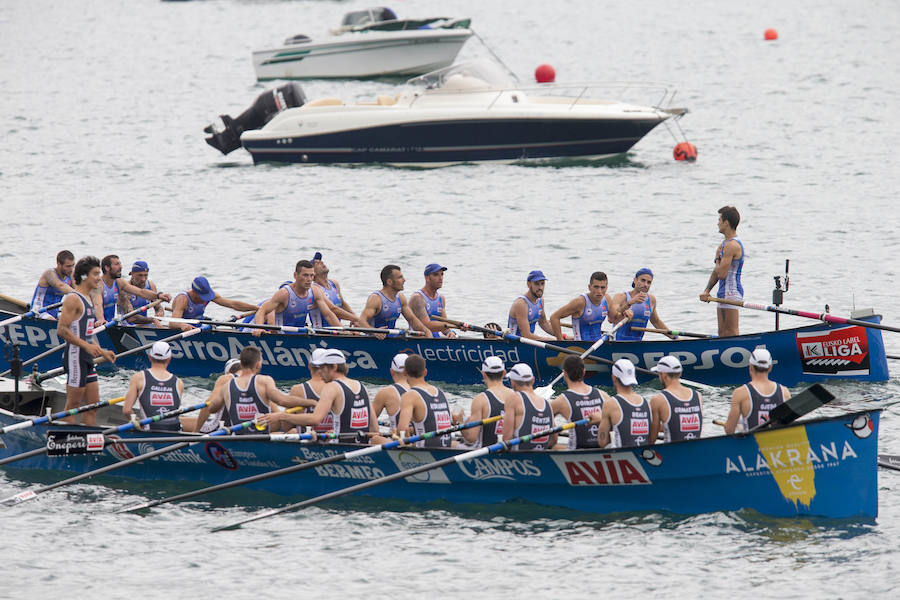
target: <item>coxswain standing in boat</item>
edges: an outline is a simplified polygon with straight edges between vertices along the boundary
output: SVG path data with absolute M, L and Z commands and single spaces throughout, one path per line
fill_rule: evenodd
M 744 261 L 744 251 L 743 246 L 736 232 L 740 219 L 739 211 L 734 206 L 725 206 L 719 209 L 718 230 L 725 238 L 716 251 L 714 268 L 704 291 L 699 297 L 701 301 L 710 302 L 710 292 L 718 281 L 717 298 L 743 301 L 743 289 L 741 281 L 741 272 Z M 739 335 L 739 306 L 719 303 L 717 307 L 718 333 L 719 337 Z
M 57 326 L 57 335 L 67 343 L 63 353 L 63 366 L 66 373 L 66 410 L 74 409 L 86 403 L 91 404 L 99 402 L 99 390 L 97 374 L 93 361 L 94 357 L 101 357 L 110 362 L 114 362 L 116 357 L 112 351 L 104 349 L 92 340 L 96 320 L 94 303 L 90 299 L 91 294 L 99 290 L 102 283 L 100 262 L 96 257 L 88 256 L 80 259 L 75 265 L 73 275 L 74 291 L 64 296 Z M 96 411 L 89 411 L 82 414 L 82 423 L 89 425 L 96 425 Z M 63 420 L 74 423 L 74 416 L 69 416 Z
M 132 284 L 122 277 L 122 263 L 117 255 L 107 255 L 101 260 L 102 278 L 103 287 L 101 292 L 102 298 L 103 322 L 111 321 L 115 317 L 117 308 L 119 304 L 120 294 L 128 294 L 143 298 L 149 301 L 160 299 L 167 301 L 171 301 L 171 296 L 154 290 L 142 288 Z
M 503 420 L 506 403 L 510 400 L 515 401 L 516 393 L 504 385 L 502 381 L 506 374 L 505 365 L 500 356 L 486 356 L 481 366 L 481 372 L 486 390 L 473 398 L 471 405 L 471 412 L 468 422 L 480 421 L 492 417 L 501 416 L 500 420 L 484 425 L 461 430 L 464 440 L 474 448 L 486 447 L 498 442 L 503 434 Z M 461 414 L 458 421 L 467 421 Z
M 222 415 L 224 411 L 224 403 L 217 411 L 210 413 L 206 420 L 200 422 L 198 417 L 186 416 L 180 416 L 183 430 L 204 433 L 210 433 L 217 430 L 221 427 Z M 237 376 L 241 368 L 240 358 L 231 358 L 226 362 L 223 370 L 224 374 L 218 377 L 214 385 L 213 391 L 209 395 L 208 401 L 212 399 L 213 395 L 221 392 L 221 388 Z
M 172 318 L 199 319 L 204 318 L 204 311 L 210 301 L 230 309 L 241 312 L 256 311 L 258 306 L 243 301 L 226 298 L 214 292 L 207 278 L 202 275 L 194 278 L 190 289 L 177 294 L 172 302 Z M 188 331 L 196 327 L 192 324 L 171 322 L 169 327 Z
M 313 308 L 317 309 L 328 324 L 337 327 L 341 327 L 341 322 L 332 311 L 324 293 L 319 287 L 313 285 L 314 273 L 313 265 L 310 261 L 303 259 L 296 263 L 294 275 L 295 279 L 289 286 L 280 287 L 269 300 L 262 303 L 257 309 L 253 321 L 258 324 L 265 324 L 267 313 L 275 313 L 275 324 L 280 326 L 303 327 L 307 326 L 307 318 Z M 258 337 L 265 331 L 261 329 L 252 329 L 251 334 Z M 314 323 L 313 327 L 322 327 L 322 322 Z
M 321 369 L 323 365 L 323 358 L 326 352 L 325 348 L 317 348 L 312 351 L 308 364 L 310 375 L 309 380 L 293 386 L 290 391 L 290 395 L 314 401 L 306 409 L 306 413 L 313 413 L 316 405 L 324 388 L 327 383 L 322 376 Z M 323 421 L 313 427 L 314 431 L 320 433 L 325 432 L 329 432 L 333 430 L 333 420 L 330 412 Z
M 184 390 L 184 382 L 168 370 L 171 359 L 171 347 L 168 342 L 156 341 L 148 352 L 151 364 L 150 368 L 135 373 L 131 378 L 122 408 L 124 416 L 131 421 L 162 415 L 180 409 Z M 182 431 L 182 422 L 178 419 L 165 419 L 144 427 L 145 430 L 160 431 Z M 139 418 L 134 411 L 135 406 L 138 410 Z
M 635 275 L 632 285 L 633 290 L 620 293 L 613 296 L 611 309 L 608 318 L 611 323 L 617 323 L 626 317 L 630 320 L 616 332 L 615 341 L 638 341 L 643 339 L 644 331 L 634 331 L 634 327 L 646 328 L 649 321 L 656 328 L 669 330 L 666 325 L 659 316 L 657 309 L 657 301 L 655 296 L 648 293 L 654 278 L 651 269 L 645 267 L 638 270 Z M 674 339 L 674 335 L 666 334 L 670 338 Z
M 308 405 L 310 401 L 282 393 L 276 386 L 272 377 L 259 374 L 262 367 L 262 352 L 257 346 L 247 346 L 240 352 L 240 371 L 229 381 L 226 376 L 223 386 L 214 388 L 207 405 L 200 410 L 194 429 L 206 422 L 210 414 L 224 408 L 222 415 L 225 427 L 229 427 L 248 421 L 259 419 L 259 423 L 268 423 L 262 418 L 277 410 L 277 406 L 288 408 Z M 236 431 L 238 435 L 257 433 L 252 426 Z
M 502 437 L 506 441 L 520 436 L 533 434 L 553 427 L 553 412 L 551 404 L 535 393 L 533 389 L 534 377 L 530 366 L 523 363 L 518 363 L 509 370 L 508 375 L 514 393 L 505 403 L 504 421 Z M 557 441 L 557 434 L 552 434 L 513 446 L 512 450 L 545 450 L 553 448 Z
M 598 423 L 598 443 L 600 447 L 605 447 L 612 443 L 611 448 L 619 448 L 645 445 L 650 443 L 650 437 L 652 413 L 649 402 L 633 390 L 633 386 L 637 385 L 634 366 L 626 357 L 616 361 L 612 368 L 612 380 L 616 393 L 608 402 L 604 402 L 602 411 L 591 416 L 591 424 Z
M 654 395 L 650 400 L 652 415 L 650 434 L 650 440 L 655 443 L 661 430 L 663 434 L 663 443 L 697 439 L 701 438 L 703 404 L 701 394 L 695 390 L 690 389 L 679 383 L 683 369 L 679 359 L 670 355 L 661 358 L 656 366 L 652 367 L 651 371 L 656 372 L 663 387 L 661 393 Z
M 790 398 L 790 393 L 787 388 L 769 379 L 769 374 L 774 364 L 773 360 L 769 351 L 763 348 L 757 348 L 751 354 L 749 361 L 750 382 L 735 389 L 732 395 L 731 405 L 725 428 L 725 433 L 730 435 L 736 431 L 739 424 L 743 427 L 745 431 L 757 427 L 768 420 L 770 411 Z
M 444 296 L 437 291 L 443 286 L 443 277 L 447 268 L 436 263 L 431 263 L 425 267 L 424 273 L 425 281 L 424 287 L 412 293 L 409 300 L 410 308 L 424 325 L 429 333 L 434 337 L 444 337 L 455 338 L 456 336 L 448 324 L 432 319 L 438 317 L 446 318 L 446 305 Z
M 377 436 L 378 428 L 369 400 L 368 394 L 361 382 L 347 377 L 348 369 L 344 353 L 337 349 L 327 349 L 321 358 L 322 364 L 320 371 L 323 379 L 327 382 L 312 413 L 300 413 L 272 412 L 260 417 L 260 422 L 267 424 L 271 427 L 284 426 L 314 426 L 325 421 L 330 414 L 333 425 L 332 433 L 341 434 L 373 435 L 372 439 L 375 444 L 386 440 Z
M 408 381 L 405 368 L 405 364 L 409 355 L 405 353 L 398 353 L 392 359 L 389 371 L 392 380 L 391 384 L 384 387 L 377 392 L 372 402 L 373 416 L 377 421 L 384 410 L 387 414 L 391 430 L 397 430 L 402 395 L 409 391 L 410 387 Z
M 391 264 L 385 266 L 381 271 L 380 276 L 383 286 L 381 290 L 373 292 L 368 298 L 359 320 L 361 327 L 382 329 L 395 327 L 397 318 L 402 314 L 414 331 L 425 332 L 430 331 L 415 315 L 409 306 L 408 302 L 402 291 L 404 287 L 405 279 L 399 266 Z
M 67 250 L 61 250 L 56 257 L 56 267 L 47 270 L 42 273 L 33 294 L 30 309 L 35 310 L 60 302 L 65 295 L 74 291 L 71 277 L 75 263 L 73 253 Z M 40 313 L 40 318 L 49 319 L 58 319 L 59 307 Z
M 511 334 L 530 339 L 550 341 L 556 341 L 556 337 L 541 336 L 534 333 L 536 323 L 548 334 L 554 335 L 553 330 L 545 314 L 543 296 L 547 279 L 540 270 L 532 270 L 526 277 L 527 291 L 514 300 L 508 314 L 508 328 Z
M 585 372 L 585 363 L 579 356 L 568 356 L 563 363 L 563 376 L 567 389 L 551 401 L 551 405 L 554 415 L 560 415 L 567 422 L 589 418 L 592 414 L 601 412 L 604 404 L 610 400 L 606 393 L 584 382 Z M 598 423 L 589 423 L 584 425 L 579 425 L 569 432 L 568 445 L 560 449 L 595 448 L 599 447 L 598 438 Z
M 149 279 L 149 267 L 146 261 L 139 260 L 134 262 L 129 273 L 130 278 L 129 283 L 138 288 L 148 290 L 156 293 L 158 290 L 156 284 Z M 143 297 L 133 294 L 128 294 L 121 289 L 119 299 L 120 310 L 124 314 L 148 304 L 150 301 Z M 159 321 L 153 317 L 141 314 L 128 318 L 127 323 L 134 324 L 144 324 L 160 326 Z M 156 305 L 155 312 L 157 317 L 165 316 L 162 306 Z
M 417 354 L 410 354 L 405 361 L 405 368 L 410 389 L 401 396 L 401 408 L 397 427 L 393 434 L 405 437 L 411 424 L 416 435 L 449 428 L 455 424 L 459 415 L 453 415 L 444 392 L 426 381 L 427 372 L 425 359 Z M 449 433 L 416 442 L 415 447 L 451 448 L 455 445 Z
M 324 263 L 321 252 L 316 252 L 312 260 L 314 275 L 313 285 L 318 287 L 323 293 L 330 303 L 330 308 L 339 319 L 346 320 L 353 326 L 357 325 L 359 318 L 351 308 L 342 295 L 340 286 L 337 281 L 328 278 L 329 270 L 328 266 Z M 311 311 L 311 321 L 314 326 L 321 326 L 322 321 L 321 312 L 314 307 Z
M 572 318 L 573 335 L 575 340 L 582 340 L 597 341 L 602 335 L 601 326 L 607 318 L 612 299 L 607 293 L 608 285 L 608 278 L 604 272 L 598 271 L 591 274 L 589 281 L 588 291 L 578 296 L 556 311 L 550 317 L 550 322 L 556 339 L 566 339 L 561 327 L 561 319 L 568 317 Z

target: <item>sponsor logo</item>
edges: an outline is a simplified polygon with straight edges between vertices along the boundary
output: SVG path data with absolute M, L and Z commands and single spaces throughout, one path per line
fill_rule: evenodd
M 495 432 L 499 439 L 502 435 L 503 431 L 503 420 L 501 417 L 496 423 L 496 425 Z
M 363 407 L 359 408 L 351 408 L 351 416 L 350 425 L 352 429 L 367 429 L 369 425 L 369 416 L 367 407 Z
M 530 459 L 524 460 L 500 458 L 477 458 L 458 463 L 460 470 L 467 476 L 476 480 L 490 480 L 494 479 L 515 481 L 517 475 L 525 477 L 540 477 L 542 472 Z
M 323 477 L 364 480 L 371 480 L 380 478 L 386 475 L 380 468 L 363 465 L 358 465 L 343 463 L 334 463 L 319 466 L 314 469 L 319 476 Z
M 170 392 L 151 392 L 150 398 L 150 402 L 151 406 L 174 406 L 174 395 Z
M 847 425 L 856 436 L 861 439 L 867 438 L 874 433 L 874 423 L 868 414 L 857 416 Z
M 438 430 L 449 428 L 452 426 L 452 421 L 450 413 L 445 411 L 439 411 L 434 413 L 435 414 L 436 428 Z
M 127 446 L 128 445 L 116 443 L 114 442 L 122 438 L 114 435 L 110 435 L 107 439 L 112 443 L 106 446 L 106 450 L 115 458 L 121 461 L 130 459 L 134 457 L 134 455 Z
M 334 431 L 334 421 L 333 416 L 330 412 L 321 422 L 314 427 L 314 430 L 319 433 L 326 433 Z
M 549 427 L 548 425 L 538 425 L 532 424 L 531 431 L 531 435 L 542 432 L 546 431 Z M 549 440 L 549 435 L 544 435 L 546 436 L 533 438 L 532 441 L 534 443 L 547 443 Z
M 663 461 L 662 457 L 657 451 L 650 448 L 642 450 L 641 458 L 645 461 L 652 466 L 660 466 Z
M 87 452 L 97 452 L 102 451 L 105 445 L 104 436 L 102 433 L 93 433 L 87 435 Z
M 645 436 L 649 435 L 650 424 L 649 423 L 649 419 L 636 419 L 632 418 L 630 421 L 630 432 L 632 436 Z
M 258 412 L 255 403 L 243 404 L 245 403 L 237 403 L 237 414 L 238 418 L 242 421 L 246 421 L 251 420 L 255 418 Z
M 832 375 L 841 374 L 853 375 L 868 374 L 870 365 L 867 336 L 864 326 L 851 326 L 823 332 L 797 333 L 796 339 L 801 359 L 803 373 Z
M 555 455 L 552 458 L 570 485 L 575 486 L 610 486 L 633 485 L 648 485 L 652 483 L 638 458 L 631 452 L 616 452 L 610 453 L 581 455 L 577 457 L 571 457 Z
M 87 337 L 91 336 L 94 334 L 94 330 L 95 320 L 94 318 L 89 318 L 87 321 L 85 335 Z
M 435 462 L 433 455 L 429 452 L 424 450 L 400 450 L 398 451 L 388 451 L 388 455 L 398 468 L 402 471 L 415 468 L 424 465 Z M 405 477 L 406 481 L 417 483 L 450 483 L 449 479 L 442 468 L 436 468 Z
M 205 445 L 205 451 L 210 460 L 216 464 L 228 470 L 235 470 L 239 467 L 237 462 L 228 449 L 216 442 L 207 442 Z
M 679 415 L 680 421 L 680 428 L 682 432 L 699 432 L 701 428 L 700 419 L 700 415 L 696 413 L 691 413 L 689 414 L 683 414 Z

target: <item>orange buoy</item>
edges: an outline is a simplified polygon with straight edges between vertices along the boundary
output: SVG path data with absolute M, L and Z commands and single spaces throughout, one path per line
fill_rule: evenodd
M 535 78 L 538 83 L 551 83 L 555 81 L 555 70 L 550 64 L 540 64 L 535 71 Z
M 698 153 L 696 148 L 691 142 L 680 142 L 674 147 L 673 154 L 675 161 L 686 161 L 691 162 L 696 161 Z
M 778 34 L 776 30 L 771 28 L 765 30 L 764 35 L 764 39 L 768 41 L 777 40 Z

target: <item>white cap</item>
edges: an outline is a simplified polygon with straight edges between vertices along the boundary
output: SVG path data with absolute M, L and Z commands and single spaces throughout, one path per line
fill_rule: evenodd
M 503 361 L 500 357 L 493 355 L 484 358 L 481 368 L 481 372 L 492 373 L 499 373 L 505 370 L 505 366 Z
M 759 368 L 768 369 L 773 365 L 772 357 L 769 351 L 764 348 L 756 348 L 751 353 L 749 361 L 750 364 Z
M 240 358 L 231 358 L 225 363 L 224 370 L 224 374 L 229 374 L 234 366 L 240 364 Z
M 323 363 L 322 358 L 326 351 L 324 348 L 317 348 L 312 351 L 310 361 L 311 366 L 320 366 L 325 363 Z
M 403 372 L 405 369 L 405 363 L 409 354 L 399 353 L 394 356 L 392 360 L 390 369 L 395 372 Z
M 158 360 L 165 360 L 171 358 L 171 347 L 168 342 L 158 341 L 153 344 L 148 353 L 151 358 Z
M 345 355 L 340 349 L 326 349 L 321 356 L 321 364 L 346 364 L 346 359 Z
M 669 355 L 661 358 L 655 367 L 651 367 L 651 371 L 659 373 L 678 374 L 682 373 L 682 366 L 678 358 Z
M 527 364 L 522 363 L 518 363 L 509 370 L 507 377 L 512 381 L 523 382 L 532 381 L 534 378 L 532 370 Z
M 634 366 L 632 362 L 626 358 L 621 358 L 615 362 L 612 368 L 612 375 L 616 377 L 621 383 L 622 385 L 629 386 L 637 385 Z

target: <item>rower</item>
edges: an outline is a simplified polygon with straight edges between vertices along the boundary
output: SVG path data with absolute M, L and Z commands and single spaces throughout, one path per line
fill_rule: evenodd
M 425 279 L 425 285 L 410 296 L 409 303 L 412 310 L 426 328 L 425 332 L 430 332 L 433 337 L 443 337 L 455 338 L 456 336 L 448 324 L 432 319 L 434 317 L 446 318 L 445 301 L 444 296 L 437 291 L 442 287 L 444 274 L 447 268 L 436 263 L 431 263 L 425 267 L 424 273 Z
M 150 368 L 139 371 L 132 376 L 122 409 L 125 417 L 134 423 L 138 417 L 132 412 L 136 405 L 141 419 L 162 415 L 179 409 L 184 392 L 184 382 L 168 370 L 171 359 L 171 347 L 168 342 L 156 341 L 148 352 L 151 364 Z M 182 431 L 182 422 L 177 419 L 165 419 L 144 427 L 143 430 L 160 431 Z
M 98 323 L 111 321 L 115 317 L 119 299 L 120 293 L 135 295 L 150 301 L 160 299 L 167 301 L 171 301 L 171 296 L 154 290 L 142 288 L 132 284 L 122 277 L 122 263 L 117 255 L 107 255 L 101 260 L 102 278 L 102 306 L 103 312 L 102 319 L 98 319 Z
M 146 261 L 139 260 L 134 262 L 129 273 L 130 277 L 129 283 L 140 289 L 150 290 L 155 293 L 158 291 L 156 284 L 149 279 L 149 267 Z M 143 297 L 133 294 L 127 294 L 120 290 L 119 302 L 120 308 L 123 313 L 128 313 L 149 303 L 150 301 Z M 127 320 L 127 323 L 134 324 L 151 324 L 159 327 L 159 321 L 150 316 L 140 315 L 134 315 Z M 164 311 L 162 307 L 158 305 L 155 310 L 157 316 L 160 317 L 164 316 Z
M 717 298 L 743 301 L 743 288 L 741 282 L 741 272 L 744 261 L 744 251 L 743 246 L 736 232 L 740 219 L 739 211 L 733 206 L 724 206 L 718 210 L 718 229 L 725 239 L 717 248 L 715 256 L 715 266 L 711 274 L 704 292 L 700 294 L 700 301 L 710 302 L 710 293 L 714 285 L 718 282 Z M 719 337 L 739 335 L 739 307 L 734 305 L 719 303 L 717 309 L 718 333 Z
M 617 323 L 626 317 L 630 320 L 616 332 L 615 341 L 638 341 L 643 338 L 644 332 L 633 330 L 634 327 L 645 328 L 650 321 L 656 328 L 669 330 L 668 328 L 659 316 L 656 309 L 657 305 L 656 297 L 648 293 L 654 277 L 652 271 L 647 267 L 637 270 L 632 285 L 633 290 L 616 294 L 613 298 L 608 318 L 610 322 Z M 670 338 L 675 339 L 671 334 L 665 334 Z
M 751 354 L 749 361 L 750 382 L 734 390 L 731 401 L 731 405 L 725 428 L 725 433 L 730 435 L 736 431 L 739 423 L 746 431 L 757 427 L 768 420 L 770 411 L 790 398 L 790 393 L 787 388 L 769 379 L 769 374 L 774 366 L 774 362 L 769 351 L 763 348 L 756 348 Z
M 313 265 L 310 261 L 303 259 L 296 263 L 294 274 L 295 279 L 290 285 L 281 287 L 274 293 L 270 299 L 262 303 L 257 309 L 253 321 L 258 324 L 264 324 L 268 313 L 274 312 L 276 326 L 306 327 L 307 322 L 307 316 L 312 308 L 316 307 L 328 323 L 333 326 L 340 327 L 341 323 L 329 306 L 330 302 L 326 299 L 325 295 L 318 286 L 313 286 L 314 272 Z M 264 330 L 256 328 L 250 332 L 257 337 L 262 334 Z M 321 326 L 321 323 L 313 323 L 313 326 Z
M 633 386 L 637 385 L 634 366 L 626 357 L 616 361 L 612 368 L 612 380 L 616 393 L 609 402 L 604 402 L 602 412 L 592 414 L 590 424 L 598 423 L 598 443 L 600 447 L 607 447 L 610 443 L 612 448 L 639 446 L 649 443 L 652 416 L 649 402 L 633 390 Z
M 528 290 L 514 300 L 509 311 L 507 326 L 511 334 L 531 339 L 555 341 L 556 337 L 548 337 L 535 334 L 535 324 L 539 324 L 544 331 L 552 335 L 554 333 L 544 311 L 543 296 L 546 282 L 546 278 L 541 270 L 534 270 L 528 273 L 526 281 Z
M 67 250 L 61 250 L 56 257 L 56 267 L 47 270 L 42 273 L 35 288 L 30 308 L 36 311 L 44 307 L 60 302 L 64 295 L 74 291 L 71 276 L 75 265 L 73 253 Z M 59 307 L 40 313 L 40 318 L 49 319 L 57 319 L 59 312 Z
M 200 422 L 199 414 L 197 418 L 188 416 L 181 417 L 182 425 L 183 430 L 205 433 L 210 433 L 219 429 L 221 426 L 222 415 L 224 411 L 224 404 L 215 412 L 210 413 L 206 420 Z M 208 401 L 212 399 L 213 395 L 218 393 L 222 393 L 222 387 L 235 378 L 240 371 L 241 365 L 239 358 L 231 358 L 226 362 L 223 370 L 224 374 L 218 377 L 214 385 L 214 389 L 210 394 Z
M 392 379 L 392 383 L 378 391 L 372 401 L 372 408 L 374 417 L 377 421 L 383 410 L 387 413 L 391 430 L 396 430 L 400 413 L 401 397 L 410 389 L 405 368 L 405 364 L 408 357 L 407 353 L 398 353 L 392 359 L 389 372 Z
M 340 319 L 349 321 L 351 326 L 358 324 L 358 317 L 343 297 L 340 286 L 337 281 L 328 278 L 329 268 L 323 261 L 321 252 L 316 252 L 312 260 L 314 275 L 313 285 L 319 288 L 331 304 L 329 306 L 334 314 Z M 321 312 L 317 307 L 313 307 L 310 312 L 310 319 L 313 326 L 321 326 L 322 320 Z
M 309 413 L 313 413 L 322 391 L 327 382 L 323 378 L 321 373 L 322 361 L 326 351 L 324 348 L 317 348 L 312 351 L 308 364 L 308 368 L 310 372 L 310 379 L 301 383 L 294 385 L 290 391 L 290 395 L 306 399 L 312 401 L 307 407 L 305 412 Z M 314 426 L 314 430 L 319 433 L 325 432 L 329 432 L 333 430 L 333 418 L 329 413 L 322 422 Z
M 383 286 L 381 290 L 373 292 L 368 298 L 359 320 L 360 326 L 370 328 L 394 328 L 398 317 L 402 314 L 412 329 L 416 331 L 425 332 L 429 331 L 413 312 L 410 308 L 406 298 L 402 292 L 405 279 L 398 265 L 388 264 L 381 271 L 380 276 Z
M 272 427 L 281 424 L 289 426 L 314 426 L 322 422 L 330 415 L 333 423 L 332 433 L 339 434 L 377 434 L 378 428 L 371 408 L 367 391 L 361 382 L 347 377 L 348 369 L 344 353 L 337 349 L 326 349 L 321 359 L 322 365 L 320 370 L 322 377 L 327 383 L 322 389 L 318 402 L 313 413 L 298 413 L 276 412 L 262 415 L 259 421 Z
M 663 434 L 663 441 L 667 442 L 700 439 L 702 430 L 702 396 L 697 391 L 686 387 L 679 382 L 683 369 L 678 357 L 669 355 L 661 358 L 651 370 L 657 373 L 663 390 L 649 399 L 652 415 L 650 434 L 650 441 L 656 443 L 660 429 Z
M 397 427 L 393 434 L 404 437 L 411 423 L 416 435 L 449 428 L 455 423 L 449 404 L 442 390 L 426 382 L 427 371 L 425 359 L 417 354 L 410 354 L 405 361 L 405 369 L 410 390 L 402 395 L 400 413 Z M 450 448 L 455 445 L 449 433 L 439 436 L 435 436 L 415 443 L 416 447 Z
M 280 412 L 272 413 L 277 405 L 288 407 L 305 406 L 306 400 L 286 395 L 276 388 L 272 377 L 260 374 L 262 363 L 262 352 L 257 346 L 248 346 L 243 348 L 240 355 L 240 370 L 230 382 L 226 379 L 222 387 L 215 387 L 206 407 L 202 408 L 197 418 L 197 423 L 201 424 L 205 423 L 210 413 L 215 413 L 222 407 L 224 425 L 228 427 L 259 418 L 259 423 L 268 424 L 262 417 L 271 414 L 285 414 Z M 256 433 L 253 427 L 240 429 L 237 434 L 249 434 Z
M 500 420 L 484 425 L 461 430 L 464 440 L 476 448 L 486 447 L 496 443 L 503 434 L 503 419 L 506 402 L 516 398 L 516 393 L 504 385 L 502 381 L 506 374 L 504 362 L 500 357 L 492 355 L 485 357 L 481 366 L 481 372 L 486 390 L 473 398 L 471 405 L 471 412 L 468 422 L 480 421 L 492 417 L 501 416 Z M 460 415 L 459 422 L 467 421 Z
M 199 319 L 205 318 L 204 313 L 207 303 L 212 302 L 233 310 L 243 312 L 257 310 L 257 306 L 243 301 L 230 299 L 222 296 L 213 291 L 207 278 L 202 275 L 194 278 L 190 289 L 177 294 L 172 302 L 172 318 Z M 196 325 L 171 322 L 169 327 L 189 331 Z
M 589 418 L 592 414 L 601 412 L 604 405 L 610 399 L 604 392 L 584 382 L 585 370 L 584 361 L 578 356 L 568 356 L 563 363 L 563 375 L 567 389 L 551 401 L 554 415 L 560 415 L 567 422 Z M 598 448 L 598 425 L 589 423 L 584 425 L 578 425 L 570 432 L 566 449 L 573 450 L 579 448 Z
M 95 308 L 90 298 L 91 294 L 99 290 L 102 283 L 100 262 L 96 257 L 88 256 L 80 259 L 75 265 L 73 273 L 74 291 L 64 296 L 57 326 L 57 335 L 67 343 L 63 353 L 63 366 L 66 373 L 66 410 L 74 409 L 85 403 L 91 404 L 99 402 L 99 391 L 98 380 L 93 358 L 101 357 L 110 362 L 114 362 L 116 357 L 112 351 L 104 349 L 94 341 L 93 332 L 96 323 Z M 83 412 L 82 423 L 88 425 L 96 425 L 96 411 Z M 63 419 L 74 424 L 74 415 Z
M 608 284 L 608 278 L 604 272 L 598 271 L 591 274 L 589 281 L 588 291 L 576 297 L 555 312 L 550 317 L 550 322 L 556 339 L 566 339 L 561 326 L 561 318 L 571 317 L 574 339 L 594 341 L 598 340 L 602 335 L 601 327 L 608 314 L 612 298 L 607 294 Z
M 505 401 L 504 425 L 502 434 L 503 440 L 507 441 L 516 437 L 549 429 L 553 427 L 553 411 L 550 403 L 534 392 L 533 388 L 534 378 L 532 370 L 527 364 L 519 363 L 510 368 L 508 375 L 514 394 Z M 557 434 L 552 434 L 513 446 L 512 450 L 544 450 L 552 448 L 556 445 Z

